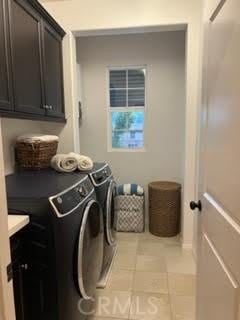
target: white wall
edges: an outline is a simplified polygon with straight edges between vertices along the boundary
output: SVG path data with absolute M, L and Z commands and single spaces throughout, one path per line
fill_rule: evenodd
M 107 0 L 90 0 L 86 1 L 78 0 L 55 0 L 39 0 L 47 9 L 63 26 L 67 30 L 74 31 L 113 28 L 126 28 L 136 26 L 163 25 L 190 23 L 191 27 L 198 28 L 199 21 L 199 13 L 201 6 L 201 1 L 197 0 L 140 0 L 123 0 L 119 1 Z
M 186 53 L 187 57 L 186 70 L 186 127 L 185 140 L 186 144 L 185 173 L 184 208 L 183 245 L 188 248 L 192 245 L 193 235 L 193 217 L 189 207 L 189 201 L 196 198 L 196 159 L 197 137 L 197 121 L 199 101 L 200 60 L 201 16 L 202 0 L 196 0 L 127 0 L 116 1 L 110 0 L 90 0 L 86 1 L 78 0 L 54 1 L 43 0 L 44 6 L 63 26 L 69 33 L 76 32 L 110 30 L 110 29 L 147 27 L 158 26 L 187 25 L 187 34 Z M 71 87 L 76 88 L 76 84 L 73 82 Z M 75 120 L 75 128 L 77 131 L 77 125 Z
M 1 118 L 2 128 L 3 152 L 5 174 L 8 174 L 14 172 L 15 162 L 14 150 L 16 139 L 19 135 L 30 133 L 34 133 L 55 134 L 60 135 L 62 130 L 63 126 L 62 124 L 54 123 L 35 121 L 18 119 L 13 119 Z M 60 148 L 61 150 L 61 145 Z
M 149 182 L 157 179 L 164 180 L 173 180 L 183 183 L 184 175 L 184 138 L 185 128 L 184 124 L 185 116 L 185 31 L 167 32 L 110 36 L 82 37 L 77 40 L 77 60 L 81 67 L 81 73 L 83 93 L 83 117 L 80 129 L 81 145 L 81 152 L 90 156 L 97 161 L 108 161 L 113 169 L 115 178 L 121 183 L 136 182 L 146 187 Z M 107 73 L 108 67 L 131 66 L 145 65 L 147 69 L 146 86 L 146 97 L 145 152 L 108 152 L 108 113 L 107 98 L 108 94 Z

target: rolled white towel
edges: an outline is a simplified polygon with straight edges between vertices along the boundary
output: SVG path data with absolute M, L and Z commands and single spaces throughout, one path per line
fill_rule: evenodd
M 72 156 L 69 154 L 56 154 L 51 160 L 51 167 L 57 171 L 60 172 L 67 172 L 67 173 L 75 171 L 78 167 L 78 162 L 76 158 L 77 157 Z
M 93 163 L 92 159 L 86 156 L 71 152 L 70 154 L 69 152 L 69 156 L 75 157 L 76 161 L 77 159 L 78 165 L 78 170 L 81 171 L 88 171 L 92 169 L 93 167 Z

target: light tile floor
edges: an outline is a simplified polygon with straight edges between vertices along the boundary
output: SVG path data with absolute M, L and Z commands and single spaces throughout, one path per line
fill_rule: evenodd
M 112 318 L 116 320 L 122 319 L 145 320 L 195 320 L 195 275 L 196 269 L 194 260 L 191 251 L 181 249 L 179 237 L 171 238 L 162 238 L 156 237 L 147 232 L 142 234 L 124 233 L 118 233 L 118 248 L 109 280 L 106 288 L 97 290 L 95 312 L 94 316 L 90 317 L 93 320 L 109 320 Z

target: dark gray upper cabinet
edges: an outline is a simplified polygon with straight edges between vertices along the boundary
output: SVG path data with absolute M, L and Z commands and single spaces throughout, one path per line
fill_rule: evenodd
M 62 40 L 58 33 L 46 22 L 43 25 L 43 50 L 44 72 L 45 96 L 45 104 L 47 108 L 47 115 L 57 117 L 64 117 L 64 107 L 63 84 L 62 56 Z
M 3 81 L 0 74 L 1 85 L 0 92 L 0 101 L 6 96 L 9 101 L 9 105 L 2 107 L 2 103 L 0 102 L 0 115 L 40 120 L 59 121 L 65 121 L 64 104 L 62 62 L 62 39 L 65 34 L 63 30 L 36 0 L 0 0 L 4 4 L 2 13 L 5 18 L 6 26 L 2 28 L 0 23 L 0 32 L 5 34 L 5 43 L 1 39 L 0 50 L 0 66 L 2 72 L 9 81 Z M 4 52 L 7 58 L 2 57 Z M 9 82 L 11 86 L 6 87 Z M 5 61 L 5 67 L 2 62 Z
M 6 13 L 7 7 L 6 9 L 6 4 L 4 0 L 0 0 L 0 108 L 3 110 L 13 110 L 12 91 L 12 82 L 11 75 L 10 64 L 9 57 L 10 59 L 9 44 L 9 26 Z
M 15 110 L 22 112 L 45 115 L 42 79 L 41 54 L 41 16 L 34 10 L 30 4 L 23 0 L 10 0 L 10 32 L 12 55 L 12 64 L 14 84 L 14 92 Z

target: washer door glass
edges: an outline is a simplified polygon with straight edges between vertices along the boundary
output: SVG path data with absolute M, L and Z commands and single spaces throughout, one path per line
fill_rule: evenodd
M 92 299 L 100 276 L 102 266 L 103 254 L 103 217 L 100 205 L 95 200 L 91 200 L 86 206 L 82 220 L 80 231 L 78 247 L 78 283 L 79 289 L 81 296 L 85 299 Z
M 113 245 L 115 244 L 116 240 L 116 234 L 115 229 L 116 221 L 114 204 L 114 200 L 116 193 L 116 183 L 112 180 L 109 185 L 107 194 L 106 207 L 106 235 L 108 244 L 112 246 Z

